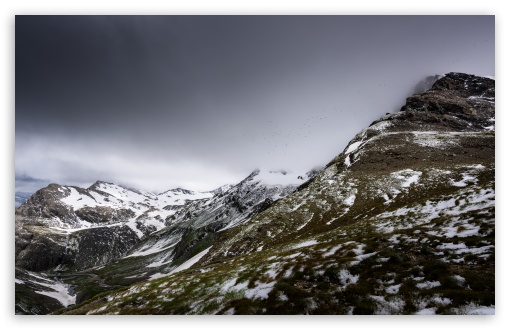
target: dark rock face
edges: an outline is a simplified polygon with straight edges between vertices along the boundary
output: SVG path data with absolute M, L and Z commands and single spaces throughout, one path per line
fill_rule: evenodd
M 100 264 L 119 257 L 140 240 L 129 228 L 107 227 L 89 232 L 86 228 L 71 233 L 66 230 L 73 228 L 81 229 L 81 222 L 85 221 L 95 225 L 105 225 L 123 223 L 134 217 L 135 213 L 131 209 L 114 208 L 101 206 L 80 208 L 76 210 L 62 201 L 71 194 L 70 188 L 55 184 L 50 185 L 36 192 L 21 206 L 16 211 L 15 250 L 15 256 L 16 266 L 31 271 L 47 271 L 55 269 L 82 269 Z M 94 199 L 89 190 L 76 187 L 71 187 L 81 196 Z M 97 241 L 97 249 L 90 248 L 93 240 L 90 235 L 99 234 Z M 108 239 L 109 249 L 102 248 L 102 239 Z M 107 197 L 109 195 L 99 191 L 103 195 Z
M 478 76 L 461 73 L 448 73 L 445 77 L 435 82 L 431 90 L 441 91 L 447 91 L 465 98 L 472 97 L 495 98 L 495 80 Z
M 65 270 L 80 270 L 103 265 L 113 260 L 120 258 L 140 240 L 134 232 L 125 226 L 100 227 L 77 231 L 69 234 L 57 232 L 47 229 L 43 226 L 22 226 L 15 229 L 15 263 L 17 267 L 31 271 L 51 271 L 56 269 Z
M 494 108 L 495 80 L 459 73 L 450 73 L 436 82 L 427 92 L 409 97 L 401 110 L 407 113 L 403 118 L 410 123 L 413 122 L 432 124 L 438 129 L 459 130 L 467 131 L 482 130 L 486 127 L 492 125 L 494 118 Z
M 93 228 L 72 234 L 70 240 L 74 241 L 75 247 L 72 253 L 74 259 L 70 267 L 77 269 L 85 269 L 104 265 L 125 255 L 134 245 L 140 241 L 136 234 L 131 230 L 125 226 L 118 226 L 114 227 L 106 227 Z
M 113 209 L 110 207 L 103 207 L 100 206 L 96 207 L 84 207 L 79 209 L 75 211 L 76 215 L 81 219 L 92 223 L 99 224 L 104 224 L 121 222 L 125 222 L 134 217 L 135 213 L 131 210 L 127 209 Z
M 43 230 L 30 230 L 30 228 L 17 228 L 15 235 L 15 266 L 32 271 L 41 271 L 53 268 L 61 264 L 65 264 L 71 261 L 70 256 L 66 253 L 66 249 L 64 245 L 65 238 L 57 235 L 52 234 Z

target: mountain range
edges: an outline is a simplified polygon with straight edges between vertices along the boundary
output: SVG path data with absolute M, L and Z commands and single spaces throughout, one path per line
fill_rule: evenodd
M 23 314 L 421 314 L 495 314 L 495 79 L 459 73 L 449 73 L 425 81 L 397 112 L 388 113 L 357 134 L 339 154 L 321 169 L 304 174 L 263 171 L 255 171 L 238 184 L 202 193 L 179 189 L 153 194 L 98 181 L 88 189 L 52 184 L 38 191 L 16 210 L 16 313 Z
M 283 171 L 264 171 L 256 170 L 237 185 L 226 185 L 209 192 L 196 192 L 179 188 L 155 194 L 100 181 L 85 189 L 76 187 L 53 184 L 36 192 L 22 205 L 16 209 L 16 266 L 17 290 L 25 292 L 17 295 L 17 313 L 38 313 L 50 312 L 40 305 L 32 306 L 33 296 L 33 292 L 45 292 L 47 297 L 52 297 L 52 292 L 46 284 L 57 285 L 50 278 L 61 280 L 65 278 L 70 284 L 61 288 L 61 292 L 74 291 L 78 301 L 88 298 L 99 291 L 169 274 L 190 258 L 205 244 L 209 244 L 218 232 L 241 224 L 274 201 L 287 195 L 316 173 L 291 174 Z M 118 284 L 110 286 L 104 283 L 103 277 L 98 278 L 87 271 L 100 269 L 108 273 L 105 277 L 110 282 L 118 280 Z

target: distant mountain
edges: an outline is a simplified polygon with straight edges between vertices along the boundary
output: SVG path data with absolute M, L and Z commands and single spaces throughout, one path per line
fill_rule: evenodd
M 273 173 L 254 173 L 221 196 L 217 195 L 208 200 L 189 202 L 189 211 L 178 209 L 167 225 L 187 222 L 179 243 L 168 242 L 168 250 L 159 250 L 157 243 L 173 237 L 169 227 L 163 229 L 160 236 L 153 234 L 155 244 L 133 251 L 138 256 L 158 250 L 160 265 L 190 250 L 182 267 L 156 274 L 151 280 L 134 284 L 126 288 L 110 292 L 57 313 L 62 314 L 495 314 L 495 80 L 459 73 L 450 73 L 437 80 L 428 91 L 408 97 L 401 111 L 387 114 L 356 135 L 342 151 L 313 178 L 302 184 L 294 191 L 279 199 L 267 196 L 268 202 L 255 206 L 250 203 L 266 197 L 266 193 L 288 179 L 283 175 L 272 178 Z M 90 270 L 94 277 L 112 275 L 117 266 L 108 271 Z M 221 212 L 215 208 L 220 204 L 225 207 Z M 119 280 L 108 285 L 122 284 Z
M 26 192 L 15 192 L 15 208 L 16 208 L 22 205 L 25 201 L 29 199 L 29 197 L 34 193 Z
M 23 293 L 17 295 L 17 313 L 45 312 L 49 310 L 30 303 L 30 301 L 40 301 L 42 297 L 35 298 L 36 290 L 40 290 L 40 283 L 32 280 L 34 276 L 41 276 L 48 281 L 48 274 L 54 273 L 61 274 L 74 288 L 78 302 L 88 298 L 95 292 L 169 274 L 189 259 L 203 246 L 212 244 L 218 232 L 244 223 L 252 216 L 293 191 L 310 177 L 306 174 L 290 174 L 285 172 L 263 171 L 257 170 L 237 185 L 226 185 L 209 192 L 196 192 L 179 188 L 155 194 L 98 181 L 87 189 L 53 184 L 34 193 L 27 202 L 16 210 L 16 251 L 17 283 Z M 83 286 L 83 277 L 75 277 L 68 274 L 90 274 L 90 269 L 98 270 L 106 273 L 93 284 L 89 283 Z M 104 277 L 108 280 L 113 286 L 104 284 Z

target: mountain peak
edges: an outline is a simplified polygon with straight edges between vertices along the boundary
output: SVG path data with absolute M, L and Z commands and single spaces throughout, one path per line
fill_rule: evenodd
M 408 130 L 421 131 L 443 129 L 466 130 L 470 131 L 483 130 L 489 130 L 494 124 L 495 81 L 493 79 L 461 73 L 452 72 L 437 80 L 430 89 L 423 93 L 413 95 L 407 98 L 405 105 L 401 108 L 401 112 L 388 115 L 373 123 L 386 122 L 379 124 L 385 127 L 393 126 L 396 130 L 395 124 L 399 122 L 408 126 Z
M 195 194 L 195 192 L 190 190 L 178 187 L 179 188 L 175 188 L 167 190 L 162 193 L 161 193 L 157 195 L 162 195 L 170 193 L 177 194 L 187 195 L 191 195 Z
M 175 188 L 168 191 L 171 191 L 176 192 L 184 194 L 193 194 L 193 191 L 178 187 L 179 188 Z
M 116 186 L 113 183 L 99 180 L 87 188 L 89 190 L 96 190 L 100 189 L 101 186 Z
M 471 96 L 488 97 L 494 98 L 495 94 L 495 80 L 490 78 L 477 76 L 470 74 L 454 72 L 450 72 L 443 77 L 437 80 L 432 86 L 431 90 L 448 90 L 457 93 L 462 96 L 467 97 Z

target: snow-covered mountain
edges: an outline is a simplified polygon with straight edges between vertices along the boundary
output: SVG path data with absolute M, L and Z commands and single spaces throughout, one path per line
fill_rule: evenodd
M 217 233 L 216 238 L 195 247 L 191 267 L 110 293 L 61 313 L 68 314 L 386 314 L 495 314 L 495 80 L 459 73 L 449 73 L 435 82 L 429 91 L 409 97 L 400 111 L 384 116 L 362 131 L 316 176 L 294 192 L 275 202 L 238 226 Z
M 98 181 L 87 189 L 53 184 L 38 191 L 16 211 L 16 266 L 23 270 L 34 272 L 75 272 L 97 267 L 104 267 L 104 271 L 115 267 L 113 278 L 131 277 L 133 282 L 170 273 L 193 255 L 196 249 L 205 243 L 210 244 L 218 231 L 234 227 L 247 221 L 256 213 L 295 190 L 298 186 L 310 178 L 307 174 L 293 174 L 281 171 L 263 171 L 257 170 L 237 185 L 226 185 L 209 192 L 196 192 L 179 188 L 156 194 L 128 188 L 110 183 Z
M 77 187 L 52 184 L 45 188 L 38 191 L 17 210 L 16 214 L 27 217 L 36 217 L 51 227 L 62 230 L 77 230 L 85 228 L 102 227 L 107 225 L 124 224 L 130 227 L 141 238 L 145 234 L 138 228 L 142 226 L 151 226 L 157 229 L 163 229 L 165 218 L 176 212 L 167 208 L 174 206 L 182 206 L 189 200 L 206 199 L 212 197 L 214 193 L 208 192 L 195 192 L 178 188 L 158 194 L 127 188 L 110 183 L 98 181 L 86 189 Z
M 157 278 L 173 272 L 183 262 L 191 258 L 205 244 L 211 244 L 219 233 L 247 222 L 255 215 L 271 205 L 275 201 L 279 200 L 297 189 L 297 187 L 307 181 L 313 173 L 309 174 L 294 174 L 283 171 L 266 171 L 256 170 L 240 183 L 225 190 L 219 190 L 212 198 L 190 201 L 183 207 L 176 209 L 174 214 L 166 218 L 166 227 L 153 235 L 149 236 L 134 247 L 127 256 L 117 262 L 118 268 L 122 269 L 127 264 L 126 272 L 135 277 L 144 278 Z M 132 257 L 137 260 L 135 270 L 130 267 Z

